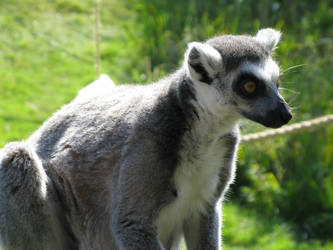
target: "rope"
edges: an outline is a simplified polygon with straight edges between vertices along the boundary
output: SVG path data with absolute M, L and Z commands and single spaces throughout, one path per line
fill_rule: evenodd
M 248 143 L 265 140 L 271 138 L 279 136 L 284 135 L 300 132 L 308 130 L 311 130 L 315 128 L 321 127 L 325 125 L 333 124 L 333 115 L 327 115 L 318 118 L 286 126 L 283 127 L 278 129 L 273 130 L 273 129 L 262 131 L 264 132 L 253 133 L 242 136 L 242 143 Z
M 99 26 L 100 22 L 99 11 L 99 0 L 94 0 L 94 30 L 95 48 L 95 65 L 96 69 L 97 77 L 99 77 L 101 72 L 101 68 L 100 51 L 100 37 Z

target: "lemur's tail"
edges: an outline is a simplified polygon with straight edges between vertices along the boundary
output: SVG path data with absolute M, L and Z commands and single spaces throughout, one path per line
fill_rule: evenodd
M 40 160 L 34 151 L 27 145 L 23 142 L 14 142 L 6 145 L 0 152 L 0 242 L 4 249 L 41 249 L 41 244 L 45 239 L 39 237 L 45 235 L 45 219 L 49 217 L 46 199 L 47 199 L 47 176 Z
M 13 195 L 20 193 L 31 194 L 26 199 L 31 199 L 33 195 L 33 200 L 44 200 L 46 197 L 46 192 L 47 176 L 41 162 L 39 158 L 30 147 L 23 142 L 14 142 L 6 145 L 0 152 L 0 176 L 1 180 L 0 184 L 2 188 L 5 184 L 7 190 Z

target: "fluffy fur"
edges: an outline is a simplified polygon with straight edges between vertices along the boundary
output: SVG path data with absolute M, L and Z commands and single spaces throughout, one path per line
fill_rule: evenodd
M 114 250 L 155 249 L 178 249 L 180 240 L 183 236 L 189 249 L 221 249 L 221 202 L 234 178 L 237 147 L 239 142 L 238 119 L 245 117 L 272 127 L 281 126 L 290 120 L 291 116 L 286 104 L 282 104 L 275 82 L 279 73 L 276 64 L 270 56 L 279 38 L 279 32 L 272 30 L 258 31 L 258 36 L 221 36 L 213 38 L 204 43 L 195 42 L 190 44 L 185 54 L 184 64 L 174 73 L 156 83 L 143 86 L 133 85 L 115 86 L 107 76 L 102 77 L 81 91 L 75 99 L 56 113 L 25 142 L 11 143 L 0 151 L 0 240 L 4 249 L 54 250 L 67 249 L 110 249 Z M 248 80 L 257 81 L 259 91 L 254 97 L 244 94 L 243 84 Z

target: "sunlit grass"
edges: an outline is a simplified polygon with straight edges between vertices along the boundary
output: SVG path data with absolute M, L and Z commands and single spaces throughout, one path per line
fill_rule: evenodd
M 260 249 L 265 250 L 287 250 L 300 249 L 305 250 L 322 249 L 320 250 L 329 249 L 333 249 L 333 243 L 328 243 L 322 247 L 319 241 L 310 241 L 308 242 L 296 240 L 293 231 L 289 225 L 276 218 L 264 218 L 259 214 L 241 207 L 228 203 L 224 205 L 223 212 L 223 245 L 225 250 L 247 250 L 251 249 L 256 250 Z
M 93 65 L 93 48 L 91 32 L 90 16 L 85 13 L 91 11 L 88 2 L 84 4 L 77 4 L 73 1 L 57 1 L 53 2 L 37 1 L 27 1 L 17 4 L 8 1 L 0 4 L 0 25 L 1 29 L 0 38 L 0 60 L 1 64 L 0 71 L 1 78 L 0 85 L 0 146 L 10 141 L 24 139 L 29 135 L 51 114 L 62 105 L 71 100 L 79 89 L 96 77 Z M 66 13 L 66 5 L 74 8 L 76 4 L 78 12 Z M 59 6 L 63 6 L 63 12 L 55 12 Z

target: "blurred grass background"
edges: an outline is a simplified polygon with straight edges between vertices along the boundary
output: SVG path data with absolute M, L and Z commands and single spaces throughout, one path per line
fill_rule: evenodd
M 287 0 L 262 1 L 248 0 L 212 0 L 208 1 L 190 0 L 142 0 L 132 1 L 100 0 L 102 72 L 109 74 L 116 83 L 135 82 L 144 83 L 153 81 L 176 69 L 182 62 L 186 44 L 190 41 L 201 41 L 218 34 L 255 34 L 259 28 L 274 27 L 283 31 L 283 38 L 276 52 L 276 58 L 285 72 L 281 78 L 283 94 L 294 109 L 293 123 L 333 112 L 333 1 Z M 223 245 L 225 249 L 333 249 L 333 126 L 249 145 L 244 145 L 240 148 L 236 181 L 224 205 Z M 25 139 L 35 130 L 55 111 L 74 97 L 79 89 L 95 79 L 93 27 L 93 4 L 91 0 L 0 0 L 0 147 L 10 141 Z M 245 121 L 242 127 L 243 133 L 263 130 L 261 126 Z

